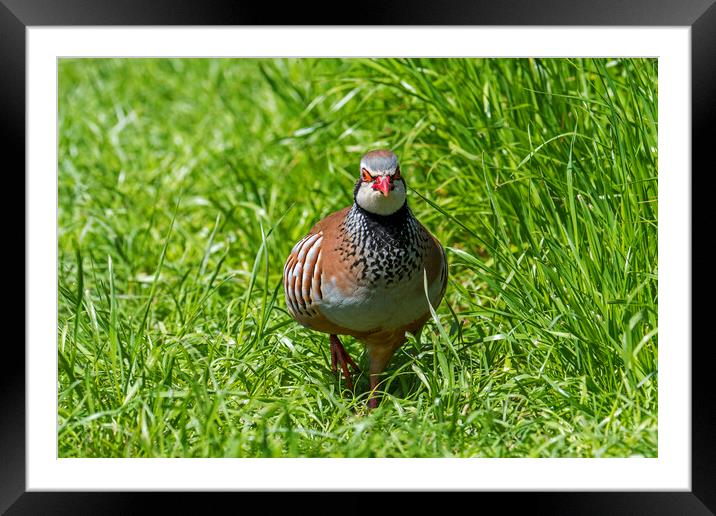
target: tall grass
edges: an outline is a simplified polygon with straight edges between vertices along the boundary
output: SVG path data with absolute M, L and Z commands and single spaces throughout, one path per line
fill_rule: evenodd
M 60 62 L 58 395 L 60 456 L 204 457 L 323 456 L 582 457 L 657 455 L 657 63 L 649 59 L 478 59 L 82 60 Z M 297 325 L 286 312 L 281 287 L 282 264 L 291 247 L 320 218 L 351 203 L 360 154 L 375 147 L 390 147 L 400 156 L 413 212 L 446 246 L 451 273 L 446 298 L 418 340 L 411 338 L 387 367 L 382 405 L 373 412 L 366 411 L 367 378 L 360 378 L 353 393 L 330 373 L 327 337 Z M 348 351 L 360 358 L 363 347 L 346 338 Z

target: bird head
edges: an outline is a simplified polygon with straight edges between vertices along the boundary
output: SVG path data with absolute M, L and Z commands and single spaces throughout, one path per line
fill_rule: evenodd
M 397 157 L 391 150 L 376 150 L 367 153 L 360 160 L 360 176 L 355 186 L 354 195 L 355 201 L 360 207 L 369 212 L 380 215 L 389 215 L 396 212 L 406 203 L 406 186 L 402 177 Z

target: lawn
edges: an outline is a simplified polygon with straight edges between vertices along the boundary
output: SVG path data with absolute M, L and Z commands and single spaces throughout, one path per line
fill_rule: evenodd
M 651 59 L 62 59 L 59 68 L 58 444 L 60 457 L 653 457 L 657 455 L 658 373 L 657 292 L 657 60 Z M 398 153 L 412 211 L 446 246 L 450 275 L 446 297 L 418 340 L 411 337 L 386 368 L 381 406 L 367 411 L 367 377 L 360 376 L 353 392 L 331 373 L 328 336 L 301 327 L 287 314 L 281 283 L 284 261 L 292 246 L 321 218 L 350 204 L 360 156 L 372 148 L 389 148 Z M 364 361 L 361 343 L 345 337 L 346 350 Z

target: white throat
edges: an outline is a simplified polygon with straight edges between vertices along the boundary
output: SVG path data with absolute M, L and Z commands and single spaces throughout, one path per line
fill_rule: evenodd
M 403 181 L 395 181 L 395 187 L 386 198 L 380 191 L 372 189 L 371 183 L 362 183 L 356 195 L 356 201 L 359 206 L 368 212 L 380 215 L 389 215 L 395 212 L 402 207 L 405 202 L 406 196 L 405 187 Z

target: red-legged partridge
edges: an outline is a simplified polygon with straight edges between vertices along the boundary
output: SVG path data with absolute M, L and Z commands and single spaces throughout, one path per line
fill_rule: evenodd
M 407 204 L 405 183 L 395 153 L 378 149 L 363 156 L 360 163 L 360 176 L 355 186 L 353 205 L 328 216 L 316 224 L 307 235 L 294 246 L 284 266 L 284 292 L 289 313 L 304 326 L 330 335 L 331 358 L 333 372 L 340 366 L 351 389 L 352 383 L 348 366 L 359 369 L 339 341 L 338 335 L 350 335 L 365 344 L 368 356 L 370 387 L 369 408 L 377 406 L 376 391 L 380 374 L 394 353 L 406 340 L 406 331 L 416 335 L 430 316 L 425 286 L 427 276 L 427 296 L 435 309 L 441 301 L 447 284 L 447 265 L 445 253 L 440 243 L 413 215 Z

